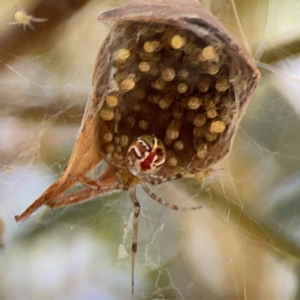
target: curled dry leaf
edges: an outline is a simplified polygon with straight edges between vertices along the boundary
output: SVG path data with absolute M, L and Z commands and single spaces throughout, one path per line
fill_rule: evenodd
M 124 7 L 103 13 L 98 19 L 105 21 L 113 21 L 113 25 L 96 58 L 91 92 L 74 149 L 67 167 L 59 179 L 53 184 L 30 206 L 20 215 L 15 217 L 17 221 L 24 220 L 42 205 L 47 205 L 51 208 L 66 206 L 88 200 L 97 195 L 113 191 L 108 189 L 95 191 L 86 187 L 74 194 L 63 195 L 78 179 L 95 168 L 103 159 L 117 164 L 126 157 L 128 145 L 140 135 L 155 136 L 163 141 L 167 155 L 166 162 L 160 170 L 160 176 L 167 177 L 182 173 L 186 176 L 199 177 L 229 153 L 239 124 L 251 96 L 259 81 L 260 73 L 253 63 L 247 57 L 222 25 L 193 0 L 155 0 L 150 1 L 141 0 L 130 2 Z M 116 170 L 112 165 L 108 165 L 108 169 L 97 181 L 102 185 L 112 185 L 117 181 Z M 117 143 L 114 139 L 118 135 Z

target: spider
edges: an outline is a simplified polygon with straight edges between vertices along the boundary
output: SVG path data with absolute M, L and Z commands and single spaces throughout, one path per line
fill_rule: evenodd
M 16 11 L 14 15 L 14 17 L 15 21 L 10 21 L 9 24 L 21 26 L 19 25 L 22 25 L 25 31 L 26 29 L 27 26 L 33 30 L 34 30 L 34 25 L 33 27 L 32 22 L 45 22 L 49 19 L 45 18 L 37 18 L 31 15 L 28 15 L 24 9 L 19 9 L 21 10 Z
M 153 135 L 143 135 L 135 139 L 129 146 L 125 160 L 119 163 L 111 160 L 105 156 L 104 157 L 107 162 L 118 169 L 117 176 L 119 182 L 112 186 L 107 186 L 99 185 L 97 181 L 94 181 L 84 177 L 77 177 L 76 179 L 83 184 L 96 190 L 115 189 L 129 190 L 131 200 L 134 207 L 134 215 L 132 241 L 131 279 L 132 295 L 134 291 L 134 276 L 135 258 L 137 251 L 138 220 L 140 213 L 140 204 L 136 194 L 136 188 L 138 184 L 140 184 L 145 193 L 149 195 L 152 199 L 161 204 L 174 210 L 185 211 L 200 209 L 202 207 L 200 206 L 188 208 L 182 207 L 166 202 L 165 202 L 148 188 L 147 184 L 156 185 L 169 181 L 179 179 L 183 177 L 190 165 L 190 163 L 182 172 L 170 177 L 167 177 L 156 175 L 156 173 L 163 165 L 166 159 L 166 151 L 163 142 Z

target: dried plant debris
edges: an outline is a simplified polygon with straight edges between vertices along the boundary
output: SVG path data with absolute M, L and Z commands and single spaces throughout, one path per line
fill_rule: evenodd
M 66 205 L 74 204 L 71 199 L 59 196 L 77 181 L 73 178 L 83 176 L 94 168 L 103 158 L 113 166 L 118 165 L 125 159 L 130 144 L 140 136 L 154 136 L 163 142 L 166 150 L 166 160 L 158 174 L 162 176 L 174 176 L 179 173 L 189 176 L 194 176 L 202 180 L 204 173 L 228 154 L 241 118 L 260 77 L 259 71 L 241 50 L 223 26 L 197 3 L 191 0 L 154 0 L 150 2 L 141 0 L 130 2 L 124 7 L 104 13 L 98 18 L 114 23 L 97 56 L 91 91 L 79 135 L 67 168 L 58 181 L 51 186 L 22 214 L 15 219 L 22 221 L 43 204 L 53 207 L 63 206 L 63 203 L 54 203 L 62 198 Z M 114 175 L 109 178 L 115 180 Z

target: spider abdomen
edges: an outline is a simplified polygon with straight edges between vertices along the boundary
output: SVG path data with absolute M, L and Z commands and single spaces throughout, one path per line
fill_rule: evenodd
M 126 159 L 127 161 L 127 167 L 130 173 L 135 176 L 146 174 L 150 174 L 156 172 L 164 163 L 166 159 L 166 151 L 164 146 L 162 142 L 153 135 L 151 136 L 145 135 L 138 138 L 132 142 L 128 150 Z

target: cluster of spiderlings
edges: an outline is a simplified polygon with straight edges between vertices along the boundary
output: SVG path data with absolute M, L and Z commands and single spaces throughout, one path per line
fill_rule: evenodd
M 233 98 L 229 80 L 228 56 L 225 50 L 224 44 L 218 41 L 214 44 L 197 37 L 191 32 L 172 25 L 160 24 L 148 24 L 140 22 L 125 22 L 119 22 L 114 31 L 118 46 L 114 48 L 112 67 L 110 77 L 110 91 L 107 95 L 99 113 L 103 123 L 101 150 L 105 155 L 110 154 L 115 161 L 124 159 L 128 146 L 132 140 L 141 135 L 153 134 L 163 141 L 167 151 L 166 168 L 173 173 L 186 167 L 194 155 L 197 161 L 204 161 L 211 155 L 210 150 L 223 136 L 231 122 L 236 109 L 235 99 Z

